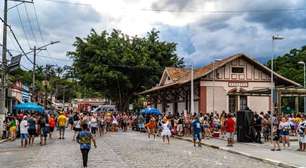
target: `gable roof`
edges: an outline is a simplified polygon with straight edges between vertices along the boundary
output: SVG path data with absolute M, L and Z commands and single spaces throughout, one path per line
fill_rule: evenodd
M 173 83 L 170 83 L 166 85 L 160 85 L 140 93 L 140 94 L 144 94 L 152 92 L 170 86 L 179 85 L 187 83 L 191 81 L 191 76 L 190 69 L 182 68 L 167 67 L 164 72 L 164 74 L 166 70 L 168 74 L 171 79 L 172 79 Z M 251 58 L 244 54 L 240 53 L 225 58 L 219 61 L 215 62 L 215 69 L 217 69 L 234 60 L 240 58 L 244 58 L 249 61 L 256 65 L 264 71 L 270 73 L 273 71 L 267 67 L 254 59 Z M 200 79 L 201 78 L 207 75 L 213 71 L 213 63 L 210 63 L 210 64 L 194 70 L 194 80 Z M 273 72 L 274 76 L 284 81 L 290 85 L 301 87 L 301 85 L 291 80 L 286 78 L 275 72 Z
M 190 70 L 184 68 L 172 67 L 166 67 L 160 80 L 159 85 L 159 86 L 164 85 L 165 79 L 166 79 L 165 76 L 166 75 L 173 81 L 171 82 L 175 82 L 179 80 L 185 76 L 189 73 L 190 73 Z

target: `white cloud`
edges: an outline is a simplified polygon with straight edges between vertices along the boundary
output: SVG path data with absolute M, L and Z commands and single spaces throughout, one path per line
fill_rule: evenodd
M 282 41 L 277 44 L 277 54 L 284 53 L 294 47 L 300 47 L 305 44 L 306 16 L 303 11 L 278 11 L 274 9 L 292 9 L 304 7 L 306 4 L 305 0 L 273 0 L 269 1 L 263 0 L 204 0 L 109 0 L 67 0 L 67 2 L 89 4 L 87 5 L 77 5 L 36 0 L 36 6 L 40 21 L 42 30 L 45 37 L 45 42 L 60 40 L 61 44 L 48 48 L 50 56 L 59 59 L 40 59 L 41 64 L 47 63 L 66 64 L 62 59 L 69 59 L 65 56 L 67 51 L 73 50 L 72 45 L 76 36 L 85 37 L 89 32 L 91 28 L 95 28 L 98 32 L 106 29 L 109 31 L 114 28 L 119 29 L 128 34 L 142 36 L 153 28 L 157 28 L 162 31 L 160 36 L 164 40 L 170 40 L 178 43 L 178 54 L 186 58 L 187 62 L 191 60 L 200 64 L 206 63 L 213 59 L 212 57 L 222 57 L 240 52 L 244 52 L 260 59 L 267 58 L 271 53 L 271 36 L 277 33 L 286 36 L 286 40 Z M 28 48 L 25 39 L 24 35 L 18 21 L 17 13 L 13 10 L 9 15 L 14 29 L 24 48 Z M 32 46 L 34 42 L 29 29 L 29 25 L 26 20 L 26 13 L 21 10 L 21 14 L 24 21 L 29 40 Z M 8 47 L 16 48 L 11 41 Z M 31 20 L 35 19 L 33 13 L 30 13 Z M 37 30 L 35 30 L 36 35 L 39 36 Z M 267 12 L 261 10 L 273 10 Z M 30 7 L 29 11 L 33 12 Z

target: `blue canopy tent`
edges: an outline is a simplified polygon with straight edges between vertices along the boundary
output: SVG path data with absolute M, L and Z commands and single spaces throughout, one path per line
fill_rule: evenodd
M 44 112 L 44 107 L 41 106 L 35 103 L 29 102 L 25 103 L 17 104 L 14 108 L 15 110 L 19 111 L 26 110 L 31 111 L 42 112 L 40 113 Z
M 141 114 L 148 115 L 162 115 L 162 114 L 158 109 L 154 108 L 146 108 L 141 110 Z

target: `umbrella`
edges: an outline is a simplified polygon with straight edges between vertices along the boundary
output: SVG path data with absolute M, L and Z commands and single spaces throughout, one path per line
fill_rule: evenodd
M 144 108 L 146 109 L 142 109 L 141 112 L 142 114 L 149 115 L 162 115 L 160 111 L 158 109 L 154 108 Z
M 18 111 L 23 110 L 30 110 L 40 112 L 44 112 L 44 108 L 42 106 L 35 104 L 37 103 L 28 102 L 26 103 L 17 104 L 15 107 L 15 110 L 20 110 Z

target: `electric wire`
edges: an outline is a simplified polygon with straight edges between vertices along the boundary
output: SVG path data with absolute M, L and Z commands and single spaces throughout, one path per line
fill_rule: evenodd
M 27 55 L 20 44 L 13 30 L 10 25 L 7 24 L 1 16 L 0 19 L 7 27 L 8 27 L 16 42 L 19 48 L 22 52 L 22 53 L 26 58 L 29 62 L 33 64 L 33 62 Z
M 40 37 L 41 39 L 41 43 L 45 42 L 45 38 L 44 38 L 40 24 L 39 18 L 37 12 L 36 7 L 34 3 L 32 3 L 32 4 L 34 11 L 36 22 L 39 32 Z M 48 49 L 46 49 L 46 52 L 49 57 L 50 55 Z
M 18 7 L 16 7 L 17 9 L 18 16 L 19 20 L 19 24 L 21 25 L 23 33 L 24 33 L 24 36 L 28 45 L 29 48 L 31 48 L 30 41 L 29 43 L 27 32 L 26 34 L 25 27 L 21 18 L 21 16 L 20 11 Z
M 24 3 L 24 7 L 26 14 L 27 18 L 30 29 L 35 42 L 35 45 L 37 45 L 37 39 L 33 30 L 33 28 L 29 14 L 27 7 L 26 3 L 25 5 Z

